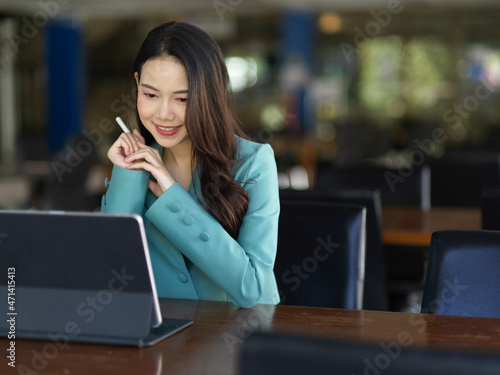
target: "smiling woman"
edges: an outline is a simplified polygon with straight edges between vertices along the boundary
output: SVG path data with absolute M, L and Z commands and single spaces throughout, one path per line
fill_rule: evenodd
M 174 21 L 159 26 L 149 33 L 140 50 L 133 66 L 133 74 L 137 87 L 137 108 L 136 115 L 140 130 L 122 134 L 108 151 L 108 156 L 114 165 L 112 179 L 102 203 L 102 212 L 137 213 L 144 218 L 159 297 L 219 300 L 230 301 L 239 306 L 249 307 L 257 303 L 277 304 L 279 299 L 273 268 L 276 256 L 279 203 L 277 173 L 273 150 L 268 144 L 260 144 L 249 141 L 237 124 L 228 106 L 229 77 L 221 51 L 213 39 L 202 30 L 188 23 Z
M 172 149 L 187 140 L 187 133 L 184 124 L 186 104 L 188 99 L 188 81 L 185 69 L 182 64 L 175 59 L 170 57 L 149 60 L 143 65 L 141 79 L 136 71 L 134 75 L 138 86 L 139 95 L 137 100 L 138 112 L 142 123 L 161 146 L 168 149 Z M 179 136 L 173 139 L 171 138 L 180 132 Z M 158 137 L 158 134 L 165 137 Z M 153 121 L 157 119 L 158 123 Z

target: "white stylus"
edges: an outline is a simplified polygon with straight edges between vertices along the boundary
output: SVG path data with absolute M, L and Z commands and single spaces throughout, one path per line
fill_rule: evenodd
M 120 117 L 116 117 L 116 120 L 119 125 L 125 134 L 126 133 L 130 133 L 130 131 L 123 121 Z

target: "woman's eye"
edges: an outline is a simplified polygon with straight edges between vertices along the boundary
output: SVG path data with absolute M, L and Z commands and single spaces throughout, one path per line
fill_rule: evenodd
M 178 98 L 178 100 L 182 103 L 186 103 L 188 100 L 188 98 Z
M 148 93 L 144 93 L 145 96 L 149 98 L 154 98 L 157 96 L 154 94 Z

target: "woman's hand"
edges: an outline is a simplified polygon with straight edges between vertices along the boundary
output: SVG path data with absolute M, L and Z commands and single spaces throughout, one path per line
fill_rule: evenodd
M 137 129 L 134 129 L 132 133 L 122 133 L 120 136 L 110 148 L 108 151 L 107 155 L 111 162 L 115 165 L 122 168 L 127 168 L 130 164 L 123 160 L 128 156 L 140 150 L 138 142 L 145 143 L 145 140 Z
M 143 141 L 137 141 L 137 143 L 139 150 L 126 156 L 123 160 L 126 164 L 125 168 L 133 170 L 144 170 L 150 172 L 155 178 L 157 182 L 150 180 L 148 187 L 154 193 L 156 197 L 160 197 L 167 189 L 175 183 L 175 182 L 171 175 L 166 168 L 159 152 L 154 148 L 145 145 Z

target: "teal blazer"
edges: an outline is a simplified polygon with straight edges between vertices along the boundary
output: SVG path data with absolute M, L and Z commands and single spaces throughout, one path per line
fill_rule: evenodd
M 227 301 L 241 307 L 250 307 L 258 303 L 279 304 L 279 295 L 273 269 L 276 255 L 278 223 L 280 207 L 276 163 L 271 145 L 256 143 L 237 137 L 238 147 L 237 164 L 232 175 L 246 190 L 250 198 L 248 209 L 244 217 L 237 240 L 233 239 L 213 216 L 205 210 L 196 197 L 196 189 L 201 198 L 198 175 L 196 169 L 188 192 L 177 182 L 158 198 L 148 189 L 149 172 L 125 170 L 117 166 L 113 168 L 111 181 L 106 181 L 107 190 L 102 200 L 101 211 L 108 213 L 133 213 L 141 215 L 144 220 L 157 291 L 160 297 Z M 162 151 L 157 144 L 153 146 Z

